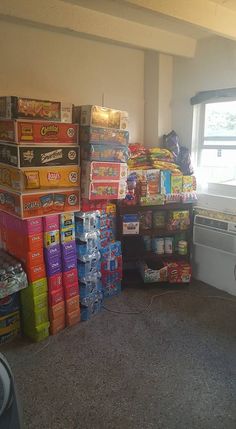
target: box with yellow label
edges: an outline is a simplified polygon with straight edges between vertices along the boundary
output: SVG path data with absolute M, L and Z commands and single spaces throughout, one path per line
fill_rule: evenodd
M 45 189 L 70 187 L 78 187 L 80 183 L 80 168 L 77 166 L 44 167 L 21 169 L 19 169 L 1 164 L 0 165 L 0 184 L 13 190 L 20 191 L 35 189 Z

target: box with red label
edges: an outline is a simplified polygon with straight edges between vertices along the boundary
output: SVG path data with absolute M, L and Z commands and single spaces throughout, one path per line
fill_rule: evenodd
M 7 166 L 3 164 L 0 164 L 0 185 L 3 186 L 8 187 L 13 190 L 19 191 L 57 188 L 72 187 L 78 187 L 80 180 L 80 168 L 77 166 L 51 167 L 40 167 L 37 169 L 33 168 L 27 169 L 18 169 L 14 167 Z
M 26 270 L 28 281 L 31 283 L 41 279 L 45 277 L 46 275 L 45 268 L 44 264 L 39 264 L 41 265 L 32 266 L 28 268 L 27 266 L 27 272 Z
M 43 217 L 43 231 L 45 232 L 49 232 L 57 230 L 59 230 L 59 215 L 49 215 L 51 216 L 47 216 Z
M 174 261 L 176 262 L 167 263 L 166 261 L 165 265 L 167 266 L 167 273 L 168 281 L 171 283 L 189 283 L 191 280 L 191 267 L 189 263 L 182 261 Z
M 49 307 L 49 313 L 50 321 L 54 319 L 59 318 L 65 316 L 65 303 L 66 302 L 62 301 L 57 304 L 53 306 Z
M 66 326 L 72 326 L 78 323 L 79 321 L 80 323 L 80 308 L 78 307 L 75 311 L 66 314 Z
M 87 181 L 82 178 L 82 185 L 81 187 L 82 197 L 87 198 L 91 200 L 99 200 L 103 199 L 105 200 L 124 199 L 126 194 L 126 190 L 127 186 L 125 181 L 103 182 L 91 182 Z
M 14 215 L 24 219 L 40 216 L 44 216 L 48 214 L 53 214 L 74 211 L 80 211 L 80 191 L 76 187 L 74 190 L 66 189 L 63 191 L 55 191 L 33 192 L 22 193 L 10 191 L 2 187 L 0 190 L 0 210 Z
M 61 316 L 54 319 L 50 320 L 50 326 L 49 330 L 51 335 L 55 335 L 61 331 L 65 328 L 65 315 L 66 314 L 62 315 Z
M 82 162 L 82 167 L 81 171 L 84 181 L 112 181 L 127 180 L 127 163 L 105 162 L 101 162 L 93 161 L 91 162 L 85 161 Z
M 10 96 L 2 96 L 0 99 L 0 118 L 7 119 L 18 118 L 27 119 L 52 121 L 70 123 L 72 122 L 72 104 L 63 102 L 43 100 L 22 97 Z
M 63 273 L 63 284 L 64 288 L 68 286 L 77 283 L 78 285 L 78 273 L 77 268 L 74 268 L 68 271 Z
M 78 284 L 78 282 L 70 285 L 67 285 L 64 289 L 65 300 L 69 300 L 69 299 L 74 297 L 78 295 L 79 291 Z
M 78 139 L 78 125 L 70 123 L 71 124 L 54 122 L 42 121 L 33 121 L 11 120 L 0 120 L 0 140 L 6 142 L 19 143 L 59 143 L 70 144 L 77 143 Z
M 31 252 L 27 252 L 25 258 L 24 256 L 23 261 L 28 269 L 31 267 L 44 264 L 44 260 L 43 249 L 41 248 Z
M 14 167 L 20 168 L 37 167 L 47 167 L 71 165 L 80 165 L 80 147 L 75 145 L 65 145 L 61 144 L 51 145 L 38 145 L 34 144 L 22 145 L 18 145 L 11 143 L 0 142 L 0 162 L 7 165 Z
M 129 132 L 126 130 L 122 130 L 118 129 L 110 128 L 87 126 L 82 125 L 79 129 L 79 143 L 97 143 L 116 144 L 128 145 L 129 139 Z
M 58 273 L 56 274 L 48 277 L 48 288 L 50 292 L 52 292 L 54 291 L 62 288 L 62 273 Z
M 64 295 L 63 288 L 62 288 L 52 291 L 49 290 L 48 296 L 49 302 L 49 306 L 51 307 L 61 302 L 62 301 L 64 301 Z

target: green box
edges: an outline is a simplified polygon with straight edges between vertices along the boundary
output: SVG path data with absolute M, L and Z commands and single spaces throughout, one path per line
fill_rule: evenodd
M 176 194 L 181 193 L 183 189 L 183 176 L 181 175 L 177 175 L 171 174 L 171 193 Z
M 32 328 L 24 329 L 24 334 L 35 342 L 38 342 L 43 340 L 49 336 L 49 329 L 50 323 L 48 322 L 46 322 L 34 328 Z

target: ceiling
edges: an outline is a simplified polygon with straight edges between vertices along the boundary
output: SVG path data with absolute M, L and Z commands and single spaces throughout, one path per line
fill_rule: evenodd
M 236 11 L 236 0 L 211 0 L 211 1 L 220 5 L 229 9 Z

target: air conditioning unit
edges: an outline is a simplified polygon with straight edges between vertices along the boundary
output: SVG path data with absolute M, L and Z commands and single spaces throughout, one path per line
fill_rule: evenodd
M 194 276 L 198 279 L 227 292 L 236 295 L 236 223 L 212 218 L 200 215 L 197 214 L 194 219 L 193 238 L 194 249 L 193 256 L 193 268 Z

